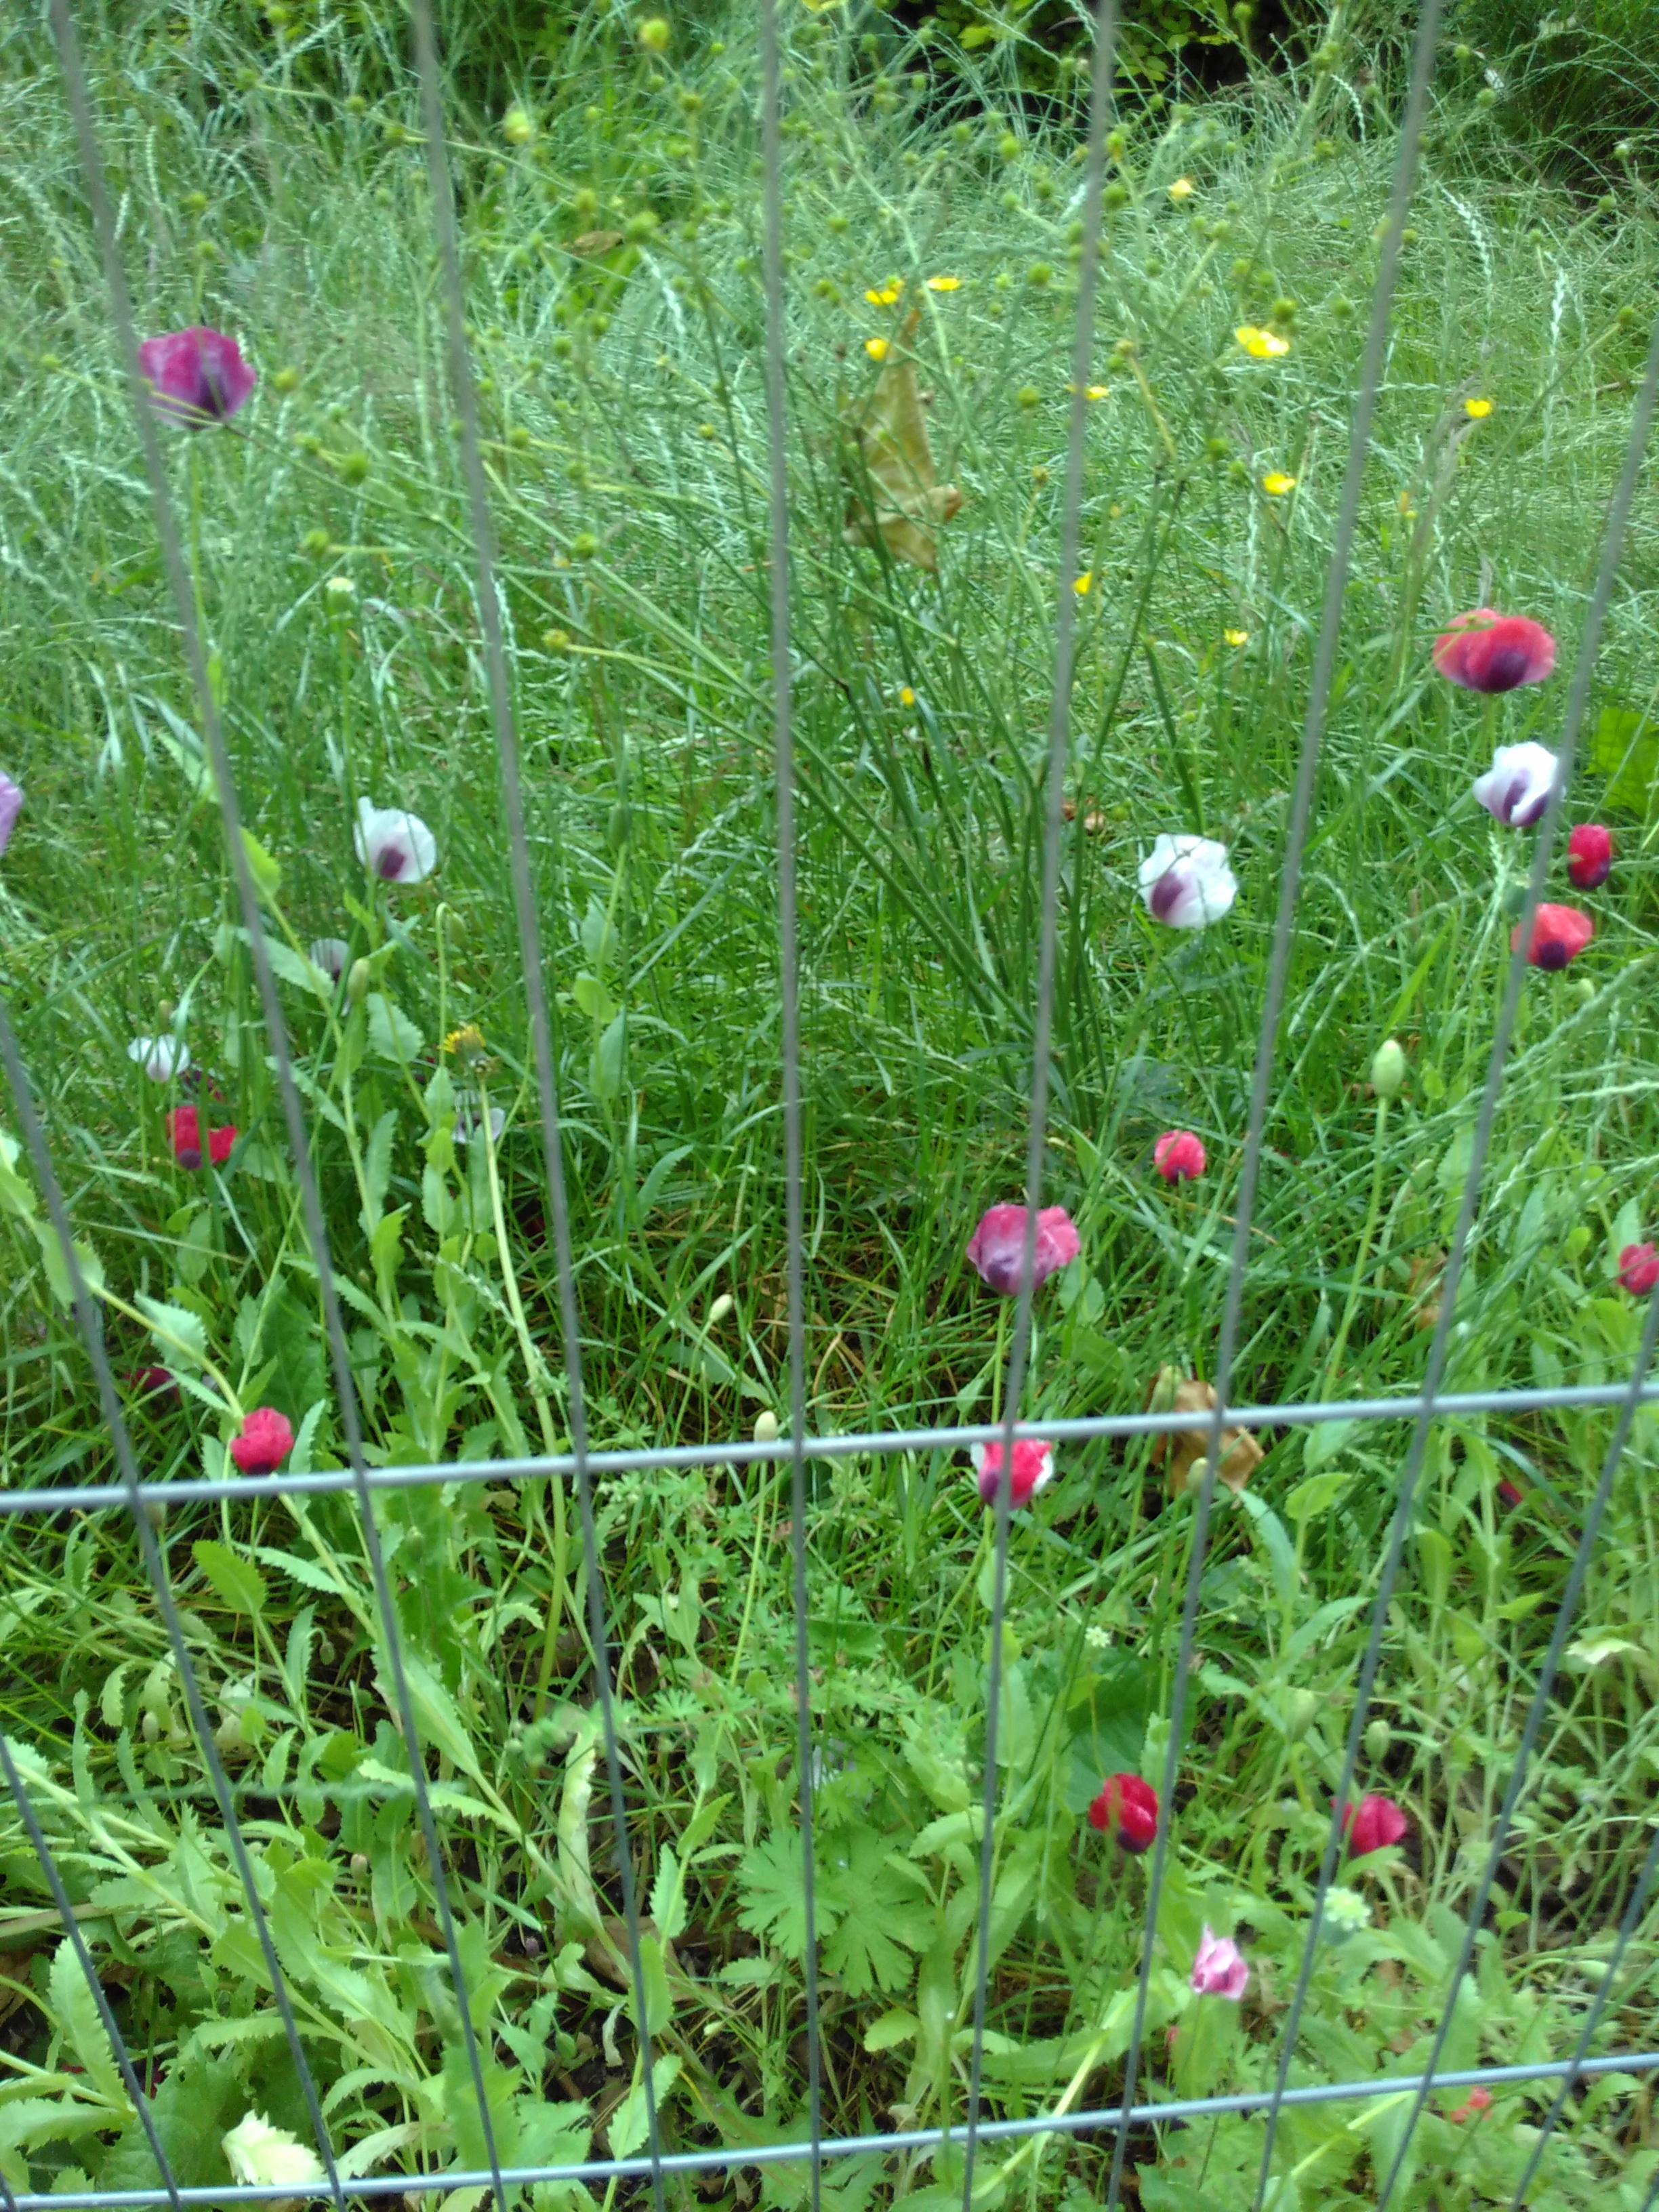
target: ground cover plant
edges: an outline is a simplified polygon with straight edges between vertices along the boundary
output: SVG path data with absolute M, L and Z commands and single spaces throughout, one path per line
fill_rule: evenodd
M 1072 592 L 1078 626 L 1045 1208 L 1024 1415 L 1037 1423 L 1204 1402 L 1236 1230 L 1237 1178 L 1285 823 L 1382 217 L 1400 85 L 1338 19 L 1305 66 L 1208 104 L 1126 104 L 1111 143 L 1083 553 L 1058 569 L 1081 172 L 1082 87 L 1035 120 L 970 46 L 936 76 L 928 43 L 855 9 L 790 13 L 785 120 L 810 1422 L 814 1433 L 999 1416 L 1018 1232 L 1033 1024 L 1054 607 Z M 552 1252 L 418 109 L 400 58 L 368 29 L 295 7 L 272 49 L 231 10 L 133 9 L 84 35 L 170 476 L 266 911 L 377 1465 L 563 1449 L 569 1437 Z M 543 944 L 556 1018 L 590 1427 L 606 1449 L 775 1434 L 787 1405 L 775 807 L 753 24 L 581 16 L 560 56 L 502 114 L 451 117 Z M 1409 1393 L 1441 1317 L 1439 1286 L 1603 520 L 1629 434 L 1654 294 L 1653 207 L 1638 166 L 1609 207 L 1493 172 L 1478 78 L 1449 58 L 1406 241 L 1293 945 L 1232 1402 Z M 0 964 L 148 1479 L 340 1465 L 315 1271 L 49 39 L 15 21 L 1 49 L 8 297 L 0 440 Z M 1647 2047 L 1653 1919 L 1609 1970 L 1648 1846 L 1658 1741 L 1652 1416 L 1636 1418 L 1474 1954 L 1453 1987 L 1510 1765 L 1612 1428 L 1611 1406 L 1443 1418 L 1389 1612 L 1346 1851 L 1301 2017 L 1293 2082 Z M 172 1504 L 151 1532 L 237 1796 L 283 1979 L 347 2177 L 485 2162 L 361 1524 L 347 1496 Z M 572 1502 L 560 1483 L 480 1480 L 379 1494 L 496 2143 L 505 2163 L 635 2151 L 647 2139 L 600 1724 Z M 805 2131 L 805 1947 L 787 1465 L 665 1470 L 598 1486 L 629 1848 L 646 1914 L 656 2106 L 668 2145 L 747 2147 Z M 825 1462 L 807 1506 L 823 2125 L 830 2133 L 961 2121 L 973 2011 L 995 1451 Z M 181 2182 L 316 2179 L 301 2084 L 144 1561 L 123 1512 L 0 1518 L 0 1718 Z M 1000 1724 L 986 2109 L 1000 2115 L 1121 2095 L 1192 1534 L 1193 1455 L 1143 1437 L 1016 1454 Z M 1309 1917 L 1408 1436 L 1406 1422 L 1230 1436 L 1199 1616 L 1139 2079 L 1194 2095 L 1270 2086 Z M 1645 478 L 1620 564 L 1451 1329 L 1448 1388 L 1621 1382 L 1655 1287 L 1653 506 Z M 1553 2083 L 1435 2096 L 1407 2142 L 1402 2099 L 1287 2112 L 1271 2160 L 1275 2208 L 1371 2203 L 1642 2207 L 1659 2166 L 1644 2076 L 1582 2084 L 1531 2172 Z M 0 2169 L 13 2191 L 154 2186 L 157 2169 L 15 1805 L 0 1811 Z M 62 1264 L 12 1108 L 0 1126 L 7 1487 L 115 1480 Z M 1251 2202 L 1261 2118 L 1137 2132 L 1123 2188 L 1151 2212 Z M 981 2148 L 975 2203 L 1104 2202 L 1110 2136 Z M 849 2207 L 962 2202 L 960 2147 L 826 2167 L 823 2193 Z M 807 2201 L 801 2165 L 671 2185 L 677 2203 Z

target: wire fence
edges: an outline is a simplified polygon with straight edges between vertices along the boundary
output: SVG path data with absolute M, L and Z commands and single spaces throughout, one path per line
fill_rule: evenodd
M 0 1493 L 0 1515 L 125 1509 L 131 1514 L 326 2179 L 315 2186 L 338 2210 L 401 2195 L 413 2203 L 483 2190 L 505 2212 L 512 2191 L 538 2183 L 647 2181 L 659 2212 L 670 2178 L 801 2162 L 816 2212 L 824 2166 L 859 2155 L 958 2145 L 969 2212 L 981 2144 L 1064 2132 L 1114 2138 L 1106 2212 L 1120 2203 L 1132 2130 L 1228 2113 L 1261 2112 L 1266 2120 L 1254 2210 L 1280 2202 L 1271 2174 L 1280 2116 L 1304 2106 L 1379 2100 L 1407 2100 L 1392 2158 L 1381 2168 L 1378 2212 L 1395 2200 L 1415 2123 L 1435 2092 L 1557 2083 L 1512 2205 L 1521 2206 L 1575 2087 L 1604 2074 L 1659 2069 L 1659 2048 L 1591 2055 L 1627 1948 L 1640 1930 L 1659 1867 L 1659 1833 L 1653 1839 L 1572 2051 L 1521 2063 L 1439 2069 L 1455 1996 L 1470 1969 L 1632 1424 L 1659 1386 L 1649 1379 L 1659 1322 L 1659 1296 L 1647 1317 L 1627 1382 L 1535 1389 L 1443 1392 L 1456 1298 L 1513 1034 L 1534 916 L 1542 895 L 1659 388 L 1659 323 L 1637 396 L 1623 470 L 1608 503 L 1595 581 L 1567 690 L 1555 778 L 1538 833 L 1419 1391 L 1401 1397 L 1230 1406 L 1250 1237 L 1319 756 L 1336 667 L 1350 560 L 1441 20 L 1438 0 L 1427 0 L 1418 27 L 1313 662 L 1250 1093 L 1249 1114 L 1217 1359 L 1214 1407 L 1022 1424 L 1015 1419 L 1030 1344 L 1036 1215 L 1042 1203 L 1090 365 L 1117 27 L 1115 0 L 1101 0 L 1096 21 L 1048 728 L 1039 956 L 1027 1146 L 1026 1231 L 1000 1421 L 840 1436 L 808 1436 L 805 1370 L 805 1252 L 791 671 L 782 95 L 777 0 L 759 0 L 771 620 L 787 1277 L 788 1436 L 779 1441 L 595 1452 L 589 1444 L 561 1121 L 430 0 L 412 0 L 413 58 L 423 118 L 453 398 L 476 560 L 475 603 L 497 750 L 552 1232 L 568 1395 L 568 1452 L 459 1462 L 370 1467 L 307 1120 L 243 836 L 236 788 L 152 408 L 70 0 L 51 0 L 51 17 L 149 485 L 284 1112 L 306 1234 L 315 1259 L 347 1466 L 343 1470 L 148 1483 L 142 1477 L 61 1182 L 1 997 L 0 1060 L 57 1237 L 120 1480 L 116 1485 L 56 1486 Z M 808 1462 L 1000 1442 L 1010 1465 L 1016 1442 L 1202 1432 L 1206 1457 L 1196 1493 L 1132 2027 L 1120 2100 L 1101 2108 L 983 2118 L 989 1943 L 979 1942 L 965 2116 L 936 2128 L 826 2137 L 822 2124 L 811 1776 L 816 1771 L 806 1604 Z M 475 2167 L 347 2179 L 330 2130 L 150 1513 L 156 1504 L 348 1491 L 356 1501 L 485 2155 Z M 484 2075 L 493 2062 L 475 2025 L 446 1862 L 372 1494 L 405 1487 L 539 1478 L 574 1486 L 581 1531 L 590 1632 L 649 2148 L 644 2155 L 516 2166 L 502 2160 Z M 629 1846 L 605 1594 L 595 1531 L 596 1478 L 649 1468 L 786 1463 L 788 1472 L 805 1924 L 805 2139 L 665 2150 L 655 2094 L 638 1886 Z M 1407 1421 L 1411 1425 L 1299 1971 L 1279 2027 L 1272 2088 L 1232 2096 L 1138 2100 L 1170 1832 L 1224 1430 Z M 1617 1407 L 1617 1417 L 1522 1727 L 1441 2008 L 1428 2063 L 1417 2074 L 1294 2086 L 1290 2080 L 1322 1927 L 1425 1449 L 1437 1419 L 1546 1408 Z M 33 1761 L 0 1735 L 0 1766 L 144 2131 L 161 2185 L 15 2192 L 0 2172 L 8 2212 L 133 2205 L 294 2202 L 294 2185 L 184 2186 L 170 2167 L 138 2068 L 124 2039 L 33 1802 Z M 991 1923 L 1011 1486 L 1001 1485 L 995 1513 L 977 1929 Z

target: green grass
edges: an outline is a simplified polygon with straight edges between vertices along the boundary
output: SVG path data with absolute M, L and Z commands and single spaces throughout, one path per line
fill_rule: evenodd
M 563 1445 L 567 1406 L 499 794 L 443 365 L 442 313 L 413 95 L 345 98 L 362 55 L 339 29 L 240 82 L 230 13 L 137 15 L 88 40 L 141 326 L 234 331 L 262 382 L 233 429 L 167 441 L 246 818 L 282 871 L 281 920 L 373 957 L 398 1028 L 283 985 L 378 1462 Z M 525 145 L 457 120 L 469 284 L 548 979 L 555 1003 L 591 1426 L 596 1446 L 744 1437 L 787 1398 L 754 60 L 743 25 L 660 66 L 588 18 Z M 860 16 L 791 20 L 789 388 L 811 1424 L 818 1433 L 988 1416 L 999 1405 L 1006 1316 L 963 1266 L 983 1208 L 1018 1194 L 1029 1076 L 1079 168 L 1046 139 L 918 86 Z M 1383 97 L 1345 64 L 1333 79 L 1127 121 L 1091 408 L 1046 1200 L 1079 1224 L 1084 1263 L 1042 1293 L 1025 1410 L 1035 1418 L 1138 1410 L 1164 1366 L 1212 1370 L 1289 795 L 1394 135 Z M 1469 793 L 1494 744 L 1558 729 L 1644 346 L 1655 238 L 1638 185 L 1611 214 L 1493 180 L 1483 112 L 1454 73 L 1407 244 L 1314 812 L 1234 1378 L 1235 1400 L 1410 1392 L 1422 1370 L 1529 840 L 1494 830 Z M 240 1402 L 302 1424 L 313 1465 L 338 1464 L 313 1270 L 71 146 L 48 54 L 32 29 L 1 47 L 0 757 L 28 805 L 0 867 L 0 969 L 125 1382 L 159 1356 L 136 1300 L 173 1308 Z M 173 1508 L 161 1531 L 337 2139 L 396 2170 L 482 2154 L 348 1500 Z M 388 1494 L 383 1516 L 505 2156 L 549 2159 L 642 2139 L 573 1512 L 544 1483 Z M 598 1498 L 630 1810 L 629 1841 L 659 1934 L 665 2136 L 737 2146 L 805 2127 L 787 1486 L 777 1470 L 640 1474 Z M 959 1457 L 826 1463 L 809 1501 L 827 2129 L 959 2119 L 964 2110 L 989 1555 Z M 3 1522 L 0 1702 L 184 2179 L 226 2179 L 219 2138 L 251 2106 L 307 2135 L 141 1558 L 116 1513 Z M 1248 2087 L 1271 2081 L 1408 1429 L 1282 1431 L 1243 1498 L 1217 1506 L 1145 2062 L 1153 2087 Z M 1071 1446 L 1012 1547 L 988 2097 L 999 2114 L 1119 2090 L 1146 1885 L 1080 1818 L 1108 1767 L 1160 1773 L 1190 1518 L 1143 1443 Z M 1611 1424 L 1611 1410 L 1437 1423 L 1389 1620 L 1362 1786 L 1407 1806 L 1409 1845 L 1354 1867 L 1373 1924 L 1321 1956 L 1297 2079 L 1411 2069 L 1425 2052 Z M 1618 837 L 1595 939 L 1571 974 L 1529 974 L 1452 1340 L 1451 1389 L 1620 1379 L 1641 1312 L 1615 1287 L 1614 1256 L 1652 1232 L 1651 510 L 1638 501 L 1593 687 L 1577 818 Z M 1447 2063 L 1571 2049 L 1648 1842 L 1659 1622 L 1650 1416 L 1638 1421 Z M 0 2160 L 14 2188 L 143 2183 L 148 2163 L 14 1816 L 1 1814 Z M 964 494 L 933 580 L 844 540 L 839 412 L 872 386 L 889 274 L 963 280 L 924 299 L 919 351 L 941 476 Z M 0 1273 L 11 1486 L 115 1476 L 73 1322 L 10 1216 Z M 1396 2203 L 1506 2204 L 1549 2091 L 1506 2092 L 1477 2124 L 1429 2114 Z M 1647 2093 L 1615 2076 L 1574 2102 L 1537 2206 L 1642 2203 Z M 1562 641 L 1560 671 L 1487 710 L 1429 672 L 1447 617 L 1482 601 L 1538 617 Z M 1308 2108 L 1275 2154 L 1280 2209 L 1374 2203 L 1393 2109 Z M 242 1139 L 228 1170 L 186 1176 L 163 1125 L 174 1095 L 137 1071 L 126 1043 L 176 1018 Z M 1159 831 L 1197 828 L 1229 843 L 1242 885 L 1232 914 L 1191 938 L 1162 933 L 1134 887 Z M 1260 2122 L 1132 2149 L 1149 2212 L 1249 2202 Z M 147 1476 L 217 1473 L 234 1423 L 200 1389 L 130 1415 Z M 1110 2143 L 998 2148 L 1000 2202 L 1103 2200 Z M 352 805 L 407 805 L 432 823 L 441 865 L 418 890 L 365 882 Z M 501 1145 L 454 1146 L 441 1039 L 479 1024 Z M 960 2201 L 951 2157 L 854 2162 L 837 2203 Z M 1188 2003 L 1200 1925 L 1240 1936 L 1254 1971 L 1238 2014 Z M 1653 1919 L 1628 1954 L 1601 2047 L 1650 2041 Z M 1171 1194 L 1150 1169 L 1170 1126 L 1201 1133 L 1201 1182 Z M 804 2202 L 804 2172 L 709 2185 L 722 2204 Z M 1281 362 L 1249 360 L 1234 325 L 1296 302 Z M 1398 1035 L 1406 1091 L 1386 1118 L 1364 1094 L 1373 1051 Z

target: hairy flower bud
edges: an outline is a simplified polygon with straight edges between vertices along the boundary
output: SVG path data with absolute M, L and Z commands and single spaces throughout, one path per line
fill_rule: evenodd
M 1391 1101 L 1398 1097 L 1403 1085 L 1407 1067 L 1405 1054 L 1398 1041 L 1390 1037 L 1378 1048 L 1371 1062 L 1370 1078 L 1373 1091 L 1379 1099 Z

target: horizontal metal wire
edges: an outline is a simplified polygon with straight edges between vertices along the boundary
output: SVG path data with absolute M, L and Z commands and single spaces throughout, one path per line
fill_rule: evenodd
M 1431 2092 L 1513 2087 L 1534 2082 L 1587 2080 L 1613 2073 L 1644 2074 L 1659 2069 L 1659 2049 L 1583 2059 L 1562 2059 L 1292 2087 L 1279 2100 L 1282 2107 L 1306 2107 Z M 1121 2106 L 980 2123 L 976 2131 L 981 2142 L 1056 2134 L 1079 2135 L 1251 2113 L 1273 2102 L 1273 2090 L 1262 2089 L 1220 2096 L 1140 2103 L 1125 2112 Z M 665 2176 L 793 2163 L 813 2156 L 812 2142 L 803 2140 L 664 2153 L 659 2163 Z M 367 2199 L 447 2194 L 490 2185 L 490 2172 L 456 2167 L 438 2172 L 374 2175 L 349 2181 L 349 2193 Z M 513 2188 L 543 2182 L 599 2182 L 648 2177 L 653 2160 L 641 2156 L 525 2167 L 502 2166 L 501 2179 Z M 817 2151 L 823 2159 L 945 2149 L 964 2136 L 959 2127 L 822 2138 Z M 18 2212 L 107 2212 L 167 2202 L 161 2188 L 145 2191 L 82 2191 L 17 2196 Z M 180 2188 L 182 2204 L 213 2208 L 293 2202 L 295 2185 Z
M 1630 1391 L 1627 1382 L 1596 1384 L 1231 1407 L 1222 1409 L 1222 1426 L 1255 1429 L 1306 1426 L 1336 1421 L 1376 1422 L 1416 1419 L 1426 1410 L 1444 1417 L 1594 1408 L 1623 1403 Z M 715 1465 L 788 1462 L 794 1449 L 787 1437 L 766 1443 L 750 1440 L 589 1452 L 585 1463 L 595 1476 L 659 1469 L 687 1469 Z M 332 1469 L 301 1474 L 170 1480 L 139 1485 L 139 1498 L 168 1504 L 332 1493 L 356 1486 L 350 1470 Z M 1006 1437 L 1006 1423 L 919 1427 L 806 1437 L 800 1449 L 809 1461 L 894 1453 L 964 1449 Z M 577 1462 L 570 1453 L 369 1468 L 366 1479 L 370 1490 L 404 1489 L 437 1483 L 574 1477 Z M 1012 1433 L 1059 1443 L 1209 1430 L 1215 1418 L 1210 1410 L 1115 1414 L 1018 1423 Z M 127 1492 L 112 1483 L 0 1492 L 0 1516 L 98 1509 L 127 1503 Z M 1659 1403 L 1659 1381 L 1640 1392 L 1642 1404 Z

